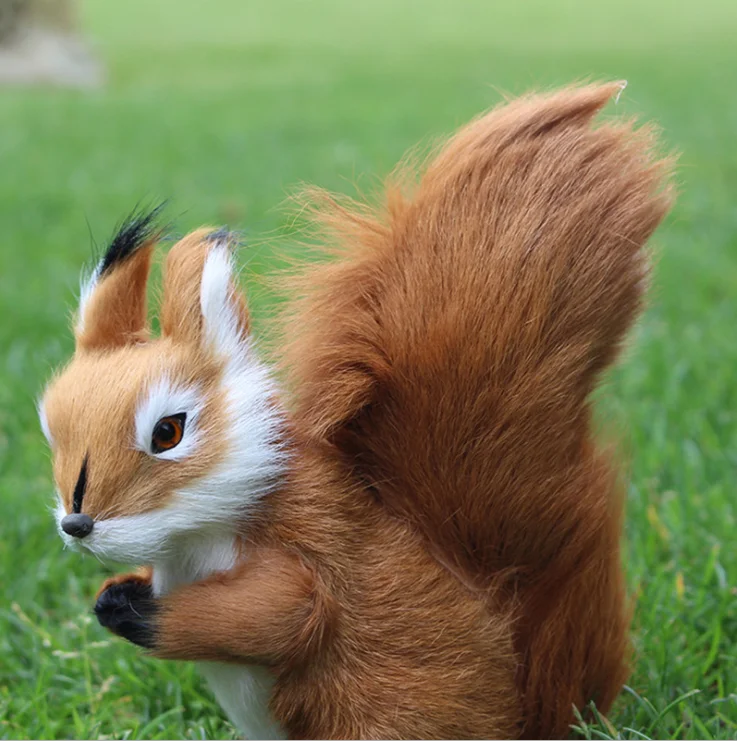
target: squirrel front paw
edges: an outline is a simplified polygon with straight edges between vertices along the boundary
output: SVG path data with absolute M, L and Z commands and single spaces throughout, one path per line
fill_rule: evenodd
M 121 583 L 110 584 L 99 593 L 94 611 L 99 623 L 113 633 L 147 649 L 156 648 L 156 615 L 158 608 L 150 583 L 139 580 L 129 580 Z
M 128 582 L 136 582 L 145 585 L 151 585 L 153 573 L 151 566 L 142 566 L 131 572 L 117 575 L 107 578 L 100 587 L 96 595 L 96 599 L 100 597 L 103 592 L 111 586 Z

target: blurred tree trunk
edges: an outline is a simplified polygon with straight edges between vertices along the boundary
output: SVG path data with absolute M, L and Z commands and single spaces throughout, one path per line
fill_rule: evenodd
M 74 4 L 71 0 L 35 0 L 36 9 L 35 14 L 39 23 L 49 28 L 53 28 L 68 33 L 74 33 L 77 29 L 77 21 Z
M 18 37 L 20 30 L 27 21 L 30 14 L 30 4 L 29 0 L 0 0 L 0 45 L 4 46 L 11 42 Z
M 46 83 L 83 87 L 97 86 L 103 81 L 101 68 L 81 38 L 74 0 L 0 0 L 0 83 L 17 83 L 21 84 Z

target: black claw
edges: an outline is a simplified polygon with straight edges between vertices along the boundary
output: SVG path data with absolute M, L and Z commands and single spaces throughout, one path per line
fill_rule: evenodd
M 99 597 L 94 608 L 95 615 L 102 626 L 137 645 L 150 649 L 156 648 L 156 615 L 158 607 L 150 585 L 135 581 L 130 581 L 108 587 Z

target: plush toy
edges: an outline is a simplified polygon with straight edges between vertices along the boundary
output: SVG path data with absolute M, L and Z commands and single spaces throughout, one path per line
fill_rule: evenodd
M 518 99 L 472 122 L 448 141 L 410 192 L 392 184 L 379 210 L 320 198 L 339 247 L 332 262 L 307 268 L 296 286 L 281 358 L 287 371 L 283 392 L 255 350 L 245 301 L 237 287 L 228 232 L 200 229 L 173 246 L 166 261 L 158 339 L 147 330 L 146 282 L 157 233 L 150 218 L 136 216 L 121 229 L 82 291 L 73 361 L 51 383 L 39 408 L 54 455 L 59 531 L 67 544 L 102 558 L 149 565 L 103 584 L 95 609 L 101 624 L 158 657 L 199 661 L 216 697 L 243 733 L 254 737 L 389 738 L 566 736 L 574 715 L 592 699 L 606 713 L 627 675 L 629 614 L 619 553 L 623 499 L 616 462 L 593 438 L 589 398 L 640 309 L 649 265 L 642 247 L 669 208 L 668 162 L 654 155 L 652 133 L 617 121 L 593 127 L 591 118 L 621 88 L 613 83 Z

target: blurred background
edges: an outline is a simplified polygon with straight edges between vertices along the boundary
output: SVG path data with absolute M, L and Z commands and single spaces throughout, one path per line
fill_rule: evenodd
M 0 736 L 4 738 L 215 738 L 232 736 L 233 731 L 191 666 L 146 660 L 133 648 L 111 638 L 89 619 L 94 592 L 110 568 L 62 550 L 49 512 L 53 491 L 49 458 L 36 418 L 35 401 L 50 374 L 74 349 L 67 321 L 76 301 L 80 268 L 136 203 L 169 199 L 168 213 L 178 234 L 205 223 L 239 227 L 246 236 L 244 280 L 256 290 L 260 275 L 273 271 L 275 249 L 295 249 L 298 225 L 284 200 L 304 181 L 349 194 L 373 190 L 408 148 L 444 135 L 507 95 L 587 79 L 627 79 L 630 85 L 606 115 L 637 116 L 662 126 L 665 147 L 680 152 L 678 205 L 654 239 L 658 259 L 651 305 L 622 367 L 613 374 L 599 398 L 599 410 L 621 430 L 630 473 L 626 563 L 632 593 L 636 598 L 634 675 L 611 716 L 573 731 L 582 737 L 737 738 L 737 568 L 734 485 L 737 462 L 737 6 L 733 0 L 671 1 L 417 0 L 332 1 L 152 0 L 44 2 L 41 17 L 18 19 L 22 0 L 0 0 L 0 595 Z M 270 304 L 256 292 L 262 332 Z

